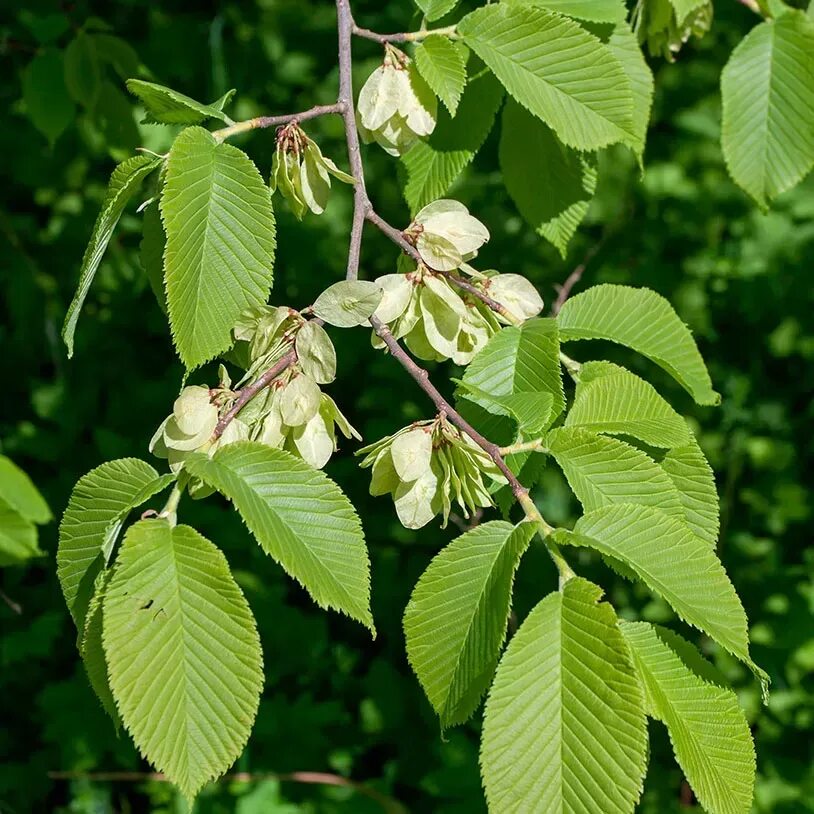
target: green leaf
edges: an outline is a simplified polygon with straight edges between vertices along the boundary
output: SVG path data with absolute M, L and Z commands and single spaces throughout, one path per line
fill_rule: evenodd
M 83 630 L 85 617 L 95 589 L 95 582 L 98 575 L 109 563 L 113 548 L 129 512 L 162 490 L 175 479 L 172 475 L 159 476 L 155 469 L 139 459 L 125 458 L 104 463 L 83 476 L 75 485 L 59 527 L 59 546 L 57 554 L 57 575 L 69 610 L 79 630 Z
M 749 726 L 734 692 L 706 680 L 683 655 L 690 651 L 695 661 L 702 661 L 701 654 L 687 642 L 668 630 L 642 622 L 634 623 L 622 621 L 621 627 L 643 686 L 649 715 L 666 724 L 677 760 L 703 808 L 711 814 L 747 814 L 751 809 L 755 776 L 755 753 Z
M 475 357 L 467 368 L 463 378 L 463 385 L 474 387 L 494 396 L 502 396 L 519 393 L 546 393 L 552 396 L 551 422 L 564 408 L 564 396 L 559 358 L 559 340 L 556 321 L 548 318 L 536 318 L 527 321 L 520 327 L 509 326 L 496 333 Z
M 103 640 L 111 687 L 123 722 L 142 754 L 191 799 L 205 783 L 223 774 L 240 755 L 246 743 L 257 711 L 263 680 L 262 656 L 255 622 L 245 598 L 232 577 L 222 552 L 188 525 L 172 527 L 164 520 L 145 520 L 134 525 L 125 536 L 115 570 L 103 601 Z
M 143 234 L 140 246 L 140 261 L 151 288 L 162 311 L 166 314 L 167 310 L 166 293 L 164 287 L 164 254 L 166 243 L 166 237 L 161 219 L 158 202 L 153 202 L 144 210 L 143 223 Z
M 4 500 L 0 497 L 0 567 L 21 564 L 30 559 L 44 555 L 38 544 L 36 525 L 28 519 L 23 516 Z
M 46 502 L 27 474 L 6 456 L 0 455 L 0 498 L 26 519 L 37 524 L 44 524 L 49 522 L 54 518 Z
M 82 261 L 78 286 L 67 312 L 62 331 L 62 337 L 67 348 L 69 359 L 73 354 L 76 325 L 84 302 L 114 230 L 127 204 L 136 192 L 144 178 L 160 165 L 161 160 L 148 156 L 140 155 L 128 159 L 117 166 L 111 177 L 103 204 L 94 226 L 93 231 Z
M 169 155 L 166 180 L 160 206 L 167 239 L 165 254 L 165 284 L 172 332 L 180 357 L 188 369 L 193 369 L 228 349 L 232 343 L 231 330 L 242 312 L 266 303 L 273 278 L 272 272 L 275 250 L 275 224 L 270 192 L 252 161 L 241 151 L 229 144 L 220 144 L 203 128 L 191 127 L 181 132 L 174 142 Z
M 442 17 L 454 9 L 459 0 L 415 0 L 416 4 L 424 13 L 428 21 L 431 22 Z
M 603 283 L 566 300 L 557 318 L 562 341 L 601 338 L 624 345 L 646 356 L 673 376 L 693 397 L 699 405 L 714 405 L 720 403 L 720 396 L 713 390 L 708 372 L 689 329 L 680 319 L 666 299 L 651 290 Z
M 76 109 L 66 87 L 64 76 L 64 60 L 62 52 L 49 48 L 36 55 L 25 69 L 22 75 L 23 100 L 25 104 L 26 114 L 36 129 L 53 145 L 57 138 L 74 120 Z
M 669 450 L 661 462 L 661 466 L 676 486 L 684 511 L 686 523 L 697 536 L 714 547 L 717 542 L 720 524 L 719 517 L 719 504 L 713 472 L 696 440 L 692 437 L 687 445 Z
M 652 507 L 636 505 L 615 505 L 591 511 L 578 520 L 573 531 L 557 530 L 552 537 L 557 544 L 587 546 L 619 560 L 631 568 L 650 589 L 665 599 L 682 619 L 706 633 L 728 651 L 748 665 L 760 680 L 765 694 L 768 678 L 754 663 L 749 654 L 746 616 L 740 601 L 722 565 L 708 544 L 693 534 L 685 524 Z
M 140 99 L 145 106 L 147 113 L 146 122 L 185 125 L 197 125 L 209 118 L 216 118 L 228 124 L 232 121 L 222 110 L 236 92 L 233 88 L 217 101 L 209 105 L 201 103 L 183 94 L 161 85 L 136 79 L 128 79 L 126 84 L 129 91 Z
M 96 50 L 95 39 L 83 31 L 79 31 L 75 37 L 68 45 L 65 50 L 64 60 L 65 82 L 69 93 L 75 101 L 87 107 L 92 107 L 99 93 L 101 82 L 100 66 Z
M 814 22 L 801 11 L 792 11 L 777 19 L 759 24 L 736 47 L 721 75 L 723 112 L 722 129 L 722 145 L 727 167 L 734 180 L 765 209 L 769 201 L 801 180 L 814 165 Z
M 130 44 L 122 38 L 108 34 L 94 34 L 95 49 L 99 58 L 110 65 L 122 80 L 137 72 L 141 63 L 139 56 Z
M 490 521 L 470 530 L 454 540 L 435 557 L 417 583 L 405 612 L 404 625 L 408 658 L 444 728 L 466 721 L 471 716 L 491 682 L 506 634 L 514 575 L 520 560 L 537 528 L 536 524 L 525 522 L 517 526 L 501 521 Z
M 121 727 L 121 722 L 110 686 L 106 659 L 103 646 L 103 600 L 113 571 L 109 570 L 100 573 L 96 580 L 96 586 L 88 607 L 83 629 L 78 637 L 78 647 L 89 682 L 106 713 L 110 716 L 117 730 Z
M 524 392 L 495 396 L 465 381 L 454 380 L 460 385 L 460 396 L 479 405 L 491 413 L 512 418 L 517 424 L 517 440 L 527 440 L 539 435 L 551 422 L 551 412 L 554 399 L 551 393 L 542 393 Z
M 583 579 L 573 578 L 559 591 L 544 598 L 527 617 L 503 654 L 487 702 L 481 743 L 481 767 L 489 810 L 494 814 L 526 812 L 630 814 L 638 800 L 646 767 L 647 735 L 642 692 L 611 606 L 599 600 L 602 590 Z
M 653 447 L 661 448 L 680 447 L 689 444 L 691 436 L 686 423 L 650 384 L 624 368 L 604 362 L 589 362 L 582 365 L 573 404 L 566 418 L 565 426 L 613 435 L 629 435 Z
M 572 490 L 587 511 L 614 504 L 636 504 L 655 507 L 680 520 L 685 516 L 676 487 L 660 466 L 643 452 L 620 440 L 599 435 L 577 428 L 562 428 L 551 431 L 546 437 L 545 444 L 562 469 Z
M 432 90 L 441 100 L 447 108 L 451 116 L 455 116 L 458 105 L 466 83 L 466 63 L 460 46 L 453 43 L 446 36 L 432 35 L 427 37 L 416 47 L 414 58 L 418 70 Z
M 516 5 L 521 4 L 541 7 L 567 16 L 599 23 L 618 23 L 625 19 L 627 11 L 623 0 L 502 0 Z
M 494 119 L 503 97 L 503 88 L 490 71 L 484 71 L 470 81 L 464 90 L 454 119 L 443 108 L 438 111 L 438 122 L 431 136 L 427 139 L 418 141 L 402 158 L 408 177 L 404 190 L 404 195 L 413 215 L 431 202 L 443 198 L 453 183 L 470 163 L 481 147 L 493 125 Z
M 313 312 L 326 322 L 336 327 L 353 327 L 365 324 L 381 302 L 383 294 L 382 289 L 373 281 L 353 280 L 345 280 L 333 284 L 319 295 L 313 305 Z
M 592 159 L 561 143 L 547 125 L 510 99 L 503 110 L 499 157 L 505 186 L 521 214 L 536 231 L 547 239 L 565 256 L 568 243 L 586 214 L 596 186 L 596 172 Z
M 212 459 L 197 455 L 188 461 L 186 469 L 231 499 L 244 521 L 264 550 L 307 590 L 319 606 L 339 610 L 374 630 L 369 604 L 369 562 L 362 528 L 354 508 L 336 484 L 320 471 L 314 469 L 289 453 L 254 442 L 238 442 L 219 449 Z
M 636 36 L 627 22 L 621 19 L 616 26 L 606 44 L 621 65 L 630 83 L 633 103 L 631 137 L 627 142 L 636 155 L 641 166 L 644 152 L 654 93 L 654 81 L 652 73 L 643 55 Z
M 631 138 L 633 104 L 630 84 L 621 65 L 609 48 L 575 22 L 556 13 L 528 6 L 499 4 L 480 8 L 466 16 L 458 25 L 459 34 L 496 74 L 511 95 L 532 113 L 546 122 L 566 145 L 582 150 L 593 150 Z

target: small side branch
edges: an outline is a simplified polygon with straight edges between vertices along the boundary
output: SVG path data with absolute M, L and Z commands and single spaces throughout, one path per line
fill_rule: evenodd
M 338 102 L 330 105 L 319 105 L 302 112 L 272 116 L 262 116 L 243 121 L 212 132 L 213 137 L 219 141 L 256 129 L 264 129 L 296 122 L 306 121 L 325 115 L 342 113 L 342 105 Z
M 383 44 L 401 42 L 399 43 L 420 41 L 432 35 L 436 35 L 445 36 L 452 39 L 458 39 L 455 25 L 435 29 L 423 30 L 412 32 L 385 34 L 378 33 L 368 29 L 360 27 L 353 23 L 352 33 L 356 36 Z

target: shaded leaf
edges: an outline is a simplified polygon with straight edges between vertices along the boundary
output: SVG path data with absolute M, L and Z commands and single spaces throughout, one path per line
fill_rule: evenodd
M 509 100 L 503 110 L 500 146 L 500 164 L 506 188 L 524 218 L 536 231 L 550 241 L 564 257 L 568 243 L 586 214 L 596 186 L 596 171 L 592 160 L 560 142 L 549 127 L 514 101 Z
M 491 521 L 483 524 L 456 538 L 434 558 L 415 586 L 404 616 L 404 625 L 408 658 L 444 728 L 463 722 L 470 717 L 491 682 L 505 636 L 515 570 L 537 528 L 535 524 L 526 522 L 517 526 L 501 521 Z
M 54 518 L 45 500 L 27 474 L 6 456 L 0 454 L 0 499 L 4 500 L 9 506 L 31 522 L 38 524 L 45 524 Z
M 443 197 L 478 152 L 492 127 L 495 116 L 503 97 L 503 88 L 491 72 L 485 71 L 470 80 L 463 93 L 454 119 L 443 108 L 438 111 L 438 124 L 428 139 L 418 141 L 402 158 L 408 176 L 404 191 L 404 195 L 413 215 L 431 202 Z

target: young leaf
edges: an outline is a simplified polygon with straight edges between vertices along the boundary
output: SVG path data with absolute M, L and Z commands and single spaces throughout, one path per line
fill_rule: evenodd
M 546 435 L 545 443 L 564 472 L 570 486 L 586 512 L 605 506 L 616 504 L 638 504 L 660 509 L 672 517 L 683 520 L 684 513 L 676 487 L 660 466 L 643 452 L 620 440 L 599 435 L 577 428 L 559 428 Z
M 569 17 L 600 23 L 617 23 L 624 20 L 627 12 L 623 0 L 503 0 L 506 2 L 536 6 L 551 10 Z
M 679 636 L 665 629 L 642 622 L 634 623 L 622 621 L 621 627 L 643 686 L 649 715 L 666 724 L 676 757 L 700 803 L 711 814 L 747 814 L 751 809 L 755 775 L 755 753 L 749 726 L 734 692 L 708 680 L 694 668 L 694 663 L 703 660 L 699 652 Z
M 212 459 L 197 455 L 186 463 L 187 470 L 231 499 L 244 521 L 264 550 L 307 590 L 319 606 L 339 610 L 374 630 L 369 604 L 369 562 L 361 524 L 352 505 L 334 482 L 293 455 L 255 442 L 238 442 L 218 450 Z
M 94 591 L 95 578 L 107 565 L 117 538 L 129 512 L 162 490 L 175 478 L 171 475 L 159 476 L 154 468 L 139 459 L 127 458 L 104 463 L 86 474 L 75 485 L 59 527 L 59 546 L 57 554 L 57 575 L 69 610 L 79 630 L 83 629 L 85 616 Z
M 547 239 L 565 256 L 568 243 L 586 214 L 596 186 L 596 173 L 592 159 L 561 143 L 546 124 L 510 99 L 503 110 L 499 157 L 504 184 L 516 206 L 527 222 L 540 234 Z
M 64 76 L 64 60 L 62 52 L 52 48 L 48 48 L 35 55 L 22 74 L 22 88 L 27 116 L 36 129 L 53 145 L 56 140 L 75 118 L 76 109 L 66 87 Z
M 573 578 L 559 591 L 543 599 L 527 617 L 503 654 L 486 705 L 481 748 L 481 767 L 490 813 L 503 814 L 518 812 L 602 812 L 606 814 L 630 814 L 640 794 L 646 765 L 647 736 L 642 692 L 611 606 L 599 600 L 602 590 L 583 579 Z
M 776 19 L 760 23 L 736 47 L 721 75 L 721 85 L 723 109 L 722 145 L 727 167 L 734 180 L 765 209 L 770 200 L 797 183 L 814 165 L 814 22 L 801 11 L 793 10 Z
M 432 90 L 441 100 L 449 111 L 450 115 L 454 117 L 466 82 L 466 64 L 461 47 L 452 42 L 446 37 L 439 35 L 432 35 L 425 38 L 416 48 L 414 58 L 418 70 Z
M 126 83 L 128 90 L 142 101 L 147 111 L 146 123 L 155 123 L 185 125 L 197 125 L 209 118 L 215 118 L 227 123 L 231 121 L 222 110 L 235 94 L 234 88 L 227 92 L 223 97 L 209 105 L 203 104 L 183 94 L 161 85 L 136 79 L 128 79 Z
M 471 162 L 481 147 L 493 125 L 494 119 L 503 97 L 503 88 L 491 72 L 483 71 L 480 75 L 470 81 L 464 90 L 455 117 L 451 117 L 443 108 L 439 110 L 437 126 L 429 138 L 417 142 L 402 158 L 408 177 L 404 190 L 404 195 L 413 215 L 431 202 L 443 198 L 454 182 Z
M 319 295 L 313 306 L 314 313 L 326 322 L 337 327 L 354 327 L 366 323 L 381 301 L 383 294 L 381 288 L 372 281 L 349 280 L 334 283 Z
M 73 355 L 74 335 L 80 312 L 95 275 L 114 230 L 127 204 L 135 193 L 144 178 L 161 164 L 161 160 L 145 155 L 139 155 L 126 160 L 117 166 L 111 177 L 103 204 L 95 225 L 81 264 L 78 288 L 68 309 L 62 331 L 62 338 L 66 345 L 69 358 Z
M 142 754 L 180 788 L 187 798 L 193 798 L 204 784 L 225 772 L 243 751 L 256 713 L 263 681 L 262 656 L 255 621 L 221 551 L 188 525 L 172 527 L 164 520 L 156 519 L 137 522 L 126 534 L 109 587 L 103 599 L 103 642 L 113 694 L 122 720 Z
M 458 25 L 458 31 L 465 41 L 492 70 L 516 100 L 549 125 L 566 145 L 582 150 L 593 150 L 628 139 L 631 131 L 633 102 L 630 84 L 620 63 L 607 47 L 572 20 L 541 8 L 501 3 L 480 8 L 467 15 Z
M 749 654 L 746 616 L 740 601 L 722 565 L 708 544 L 694 535 L 683 522 L 670 517 L 660 510 L 646 506 L 621 504 L 591 511 L 578 520 L 573 531 L 557 530 L 552 537 L 557 544 L 591 547 L 628 565 L 650 589 L 664 598 L 682 619 L 706 633 L 724 648 L 749 666 L 760 680 L 765 694 L 768 680 L 766 674 L 755 665 Z
M 469 531 L 454 540 L 435 557 L 417 583 L 405 612 L 404 625 L 408 658 L 444 728 L 463 722 L 471 716 L 492 679 L 506 633 L 514 575 L 520 559 L 537 529 L 536 524 L 525 522 L 517 526 L 501 521 L 490 521 Z
M 65 49 L 64 60 L 64 73 L 65 83 L 69 93 L 75 101 L 87 107 L 91 108 L 95 102 L 100 89 L 101 79 L 99 61 L 96 50 L 95 38 L 80 30 Z
M 564 399 L 559 354 L 559 338 L 555 319 L 537 318 L 526 321 L 521 327 L 507 327 L 494 335 L 468 366 L 462 382 L 496 396 L 518 393 L 549 393 L 552 397 L 551 422 L 564 408 Z
M 495 396 L 463 380 L 457 382 L 459 386 L 459 396 L 479 405 L 489 412 L 498 415 L 503 415 L 513 419 L 517 424 L 516 440 L 528 440 L 539 435 L 551 422 L 552 405 L 554 400 L 551 393 L 522 392 Z
M 661 466 L 676 486 L 685 513 L 685 521 L 694 534 L 714 547 L 718 538 L 720 522 L 719 502 L 713 472 L 696 440 L 692 437 L 687 445 L 671 449 L 661 462 Z
M 689 329 L 680 319 L 666 299 L 650 290 L 602 283 L 567 300 L 557 317 L 561 341 L 601 338 L 627 346 L 649 358 L 673 376 L 693 397 L 699 405 L 714 405 L 720 403 L 720 395 L 713 390 L 708 372 Z
M 33 522 L 24 517 L 4 500 L 0 497 L 0 567 L 20 564 L 31 558 L 43 555 L 37 541 L 37 529 Z
M 614 435 L 629 435 L 653 447 L 662 448 L 680 447 L 689 444 L 691 436 L 686 423 L 650 384 L 624 368 L 604 362 L 588 362 L 582 366 L 573 404 L 566 418 L 565 426 Z
M 415 0 L 416 4 L 424 13 L 428 21 L 431 22 L 442 17 L 454 9 L 459 0 Z
M 26 519 L 37 524 L 49 523 L 53 516 L 50 509 L 42 496 L 27 474 L 9 459 L 5 456 L 0 455 L 0 498 Z
M 231 329 L 242 312 L 266 302 L 273 277 L 272 271 L 275 251 L 275 225 L 270 192 L 252 161 L 241 151 L 228 144 L 219 144 L 210 133 L 198 126 L 183 130 L 173 143 L 168 160 L 167 177 L 160 204 L 167 240 L 165 252 L 165 284 L 172 332 L 180 357 L 188 369 L 196 368 L 232 345 Z

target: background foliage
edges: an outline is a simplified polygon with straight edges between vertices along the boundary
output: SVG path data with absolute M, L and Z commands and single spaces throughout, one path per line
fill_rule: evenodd
M 754 658 L 771 673 L 774 692 L 766 709 L 746 669 L 699 637 L 698 642 L 740 691 L 755 733 L 759 767 L 755 811 L 781 814 L 814 811 L 811 729 L 814 722 L 814 560 L 809 545 L 812 458 L 810 388 L 814 342 L 811 289 L 805 277 L 814 259 L 814 178 L 784 196 L 764 216 L 728 177 L 721 156 L 719 76 L 732 48 L 757 20 L 747 7 L 719 2 L 711 34 L 686 46 L 675 65 L 653 60 L 657 91 L 643 177 L 624 149 L 606 151 L 596 198 L 565 259 L 530 231 L 505 195 L 498 176 L 499 139 L 492 134 L 454 192 L 493 232 L 482 265 L 525 274 L 553 301 L 558 283 L 587 258 L 584 280 L 649 286 L 670 298 L 695 333 L 724 403 L 720 409 L 697 408 L 664 373 L 658 387 L 700 426 L 701 442 L 717 473 L 723 513 L 722 556 L 750 616 Z M 172 136 L 167 128 L 139 125 L 122 80 L 136 73 L 208 100 L 240 87 L 235 118 L 303 109 L 336 96 L 334 4 L 294 0 L 153 5 L 118 0 L 106 4 L 31 2 L 8 15 L 0 31 L 3 65 L 0 188 L 0 369 L 4 390 L 0 424 L 0 450 L 28 471 L 59 515 L 77 478 L 106 459 L 145 454 L 147 441 L 176 393 L 183 369 L 173 357 L 168 329 L 138 262 L 138 216 L 127 214 L 89 297 L 72 362 L 67 361 L 57 335 L 111 167 L 141 144 L 162 151 Z M 356 623 L 317 611 L 305 594 L 252 543 L 237 517 L 216 501 L 187 507 L 191 522 L 224 549 L 258 619 L 266 660 L 266 684 L 255 731 L 235 770 L 249 772 L 326 771 L 361 779 L 413 810 L 448 813 L 484 810 L 476 760 L 479 720 L 440 736 L 437 722 L 406 662 L 400 619 L 411 588 L 431 557 L 457 530 L 424 530 L 420 538 L 399 526 L 388 500 L 370 498 L 347 445 L 327 468 L 344 486 L 364 519 L 372 558 L 375 643 Z M 109 783 L 80 777 L 88 771 L 145 769 L 126 737 L 117 739 L 83 676 L 55 576 L 56 526 L 39 531 L 46 558 L 0 572 L 2 591 L 23 607 L 21 615 L 0 603 L 0 686 L 4 725 L 0 734 L 0 812 L 183 812 L 185 805 L 168 786 L 151 780 Z M 370 350 L 365 332 L 331 331 L 341 361 L 333 395 L 368 441 L 431 412 L 399 367 Z M 337 188 L 325 216 L 300 223 L 280 204 L 275 300 L 302 306 L 343 273 L 352 192 Z M 201 794 L 199 812 L 375 812 L 381 804 L 346 789 L 269 781 L 225 781 Z M 661 729 L 656 729 L 642 812 L 671 812 L 693 804 Z M 586 550 L 579 572 L 606 585 L 614 605 L 658 623 L 671 620 L 666 605 L 613 576 Z M 371 147 L 366 154 L 370 192 L 382 216 L 404 226 L 410 217 L 388 156 Z M 515 610 L 521 620 L 554 572 L 542 551 L 531 550 L 516 587 Z M 357 2 L 356 19 L 380 32 L 411 28 L 406 4 Z M 564 523 L 577 514 L 559 473 L 553 469 L 544 476 L 540 506 L 551 523 Z M 361 260 L 368 279 L 394 270 L 395 251 L 371 230 Z M 341 123 L 323 119 L 307 128 L 344 165 Z M 241 140 L 265 173 L 272 163 L 273 133 L 260 131 Z M 378 45 L 356 42 L 357 89 L 380 57 Z M 47 778 L 55 770 L 78 773 L 74 780 Z

